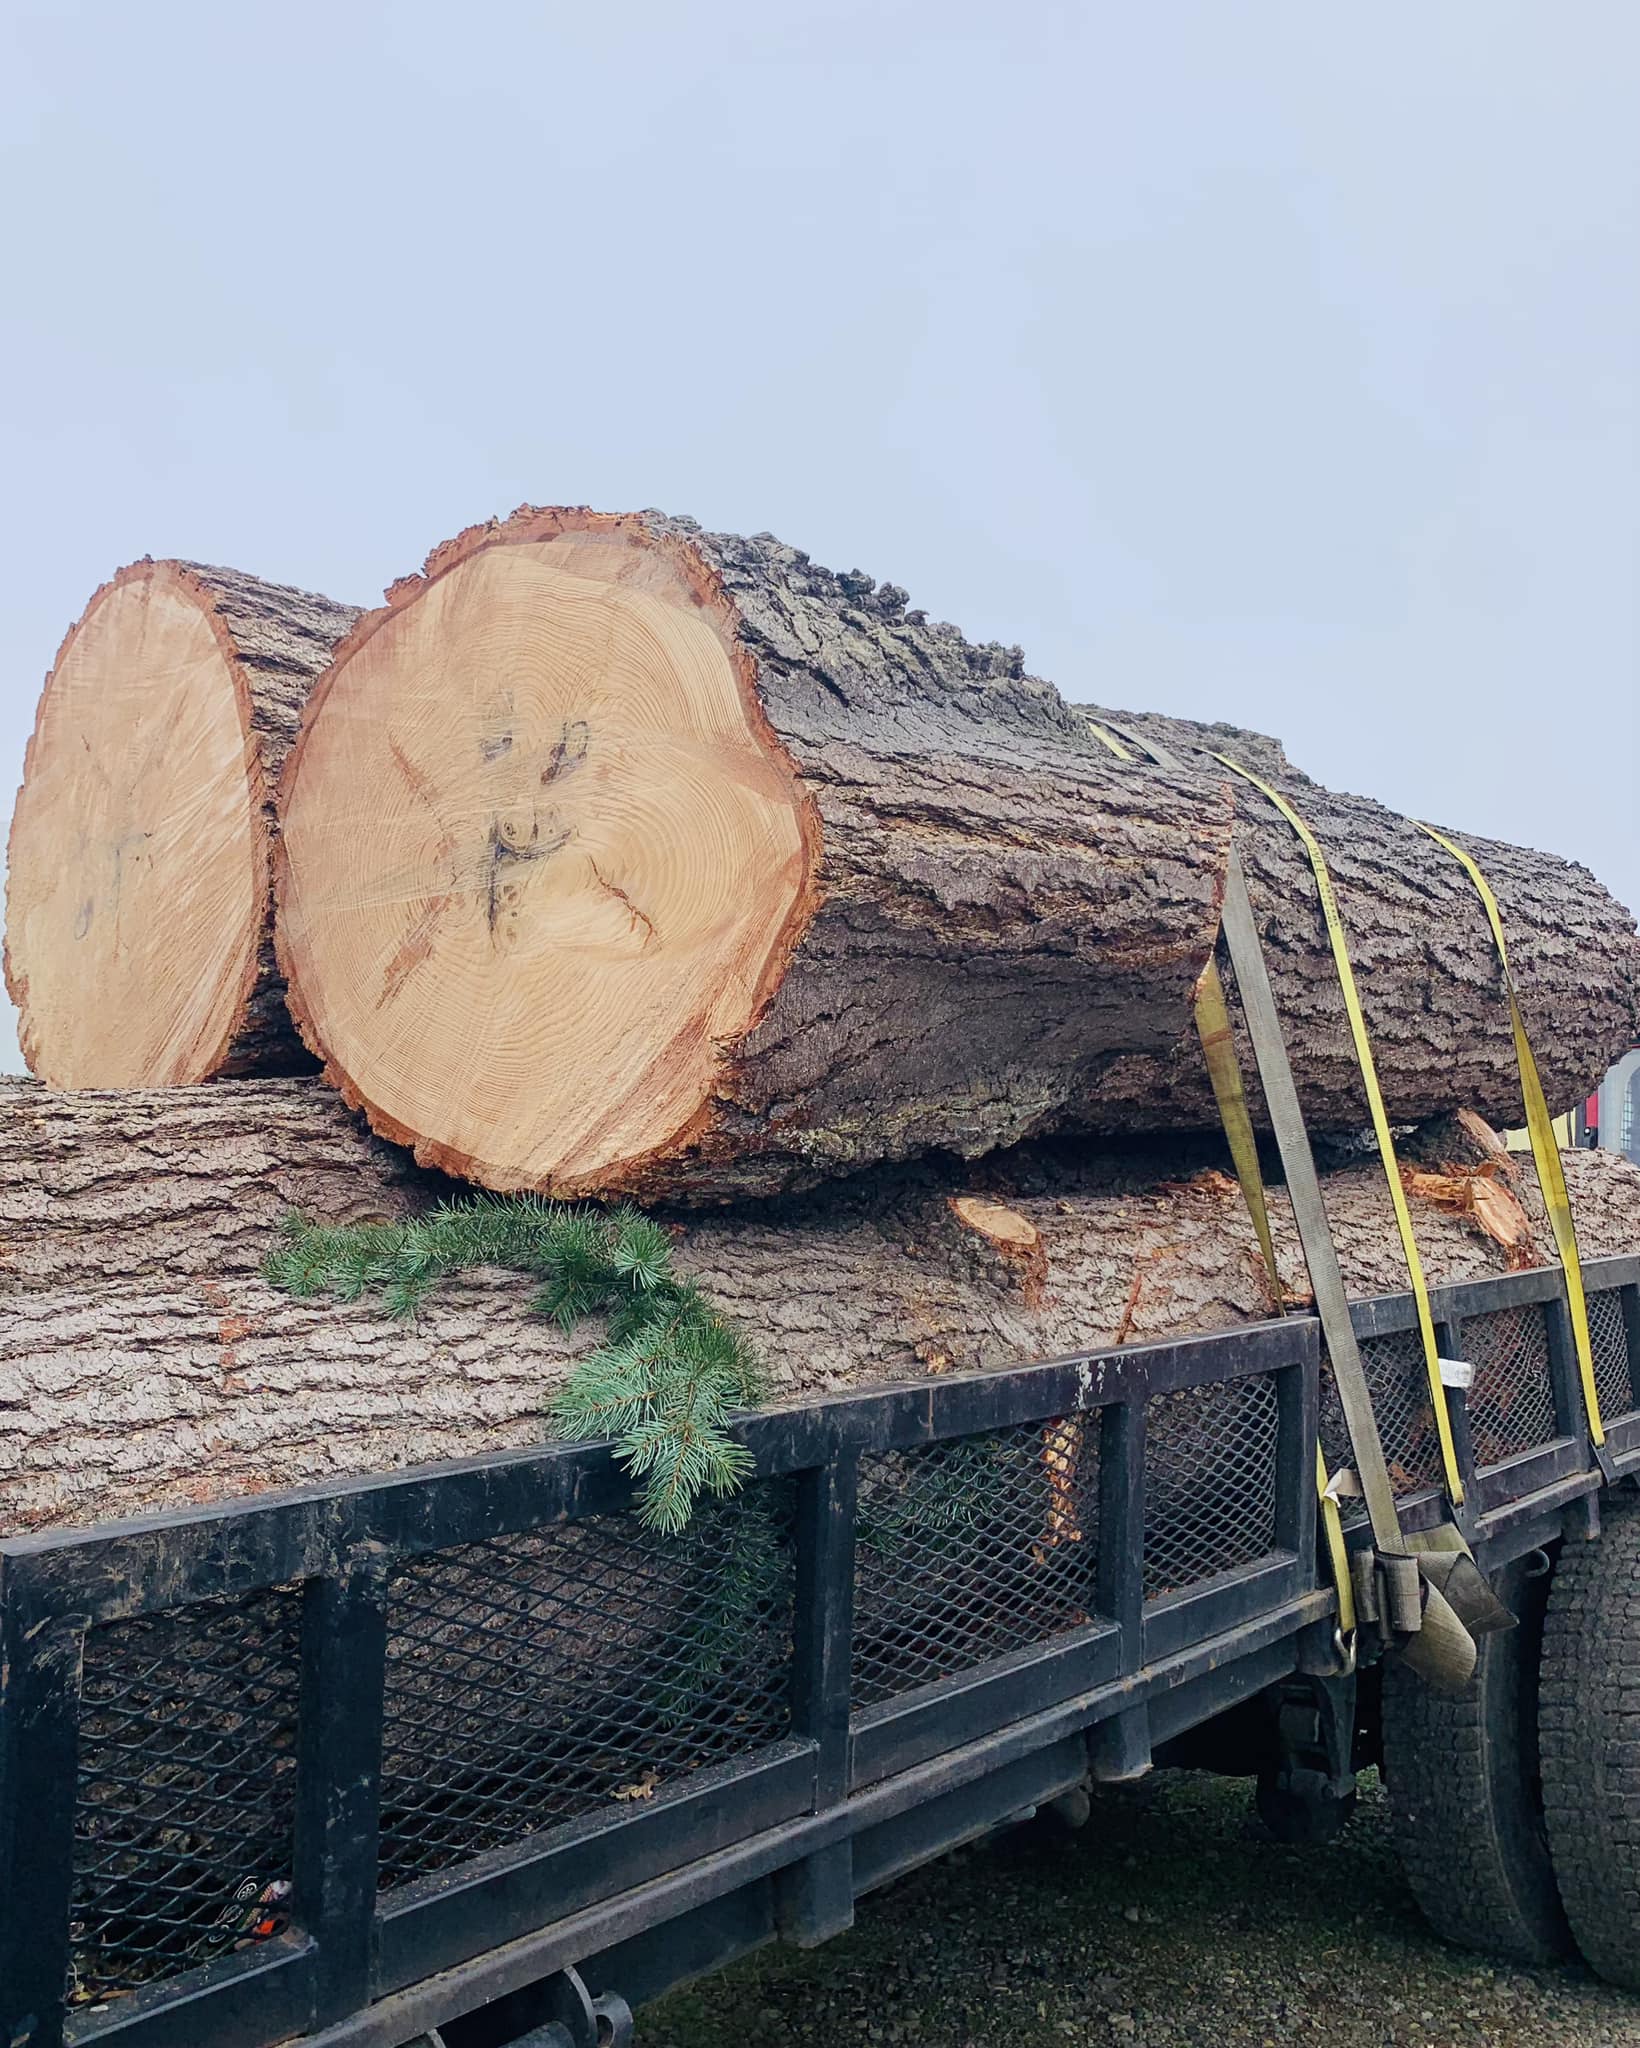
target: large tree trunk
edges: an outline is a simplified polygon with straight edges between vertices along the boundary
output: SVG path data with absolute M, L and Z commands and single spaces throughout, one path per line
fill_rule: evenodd
M 0 1076 L 0 1318 L 11 1294 L 23 1290 L 89 1288 L 127 1280 L 218 1278 L 257 1272 L 283 1217 L 296 1210 L 339 1223 L 398 1220 L 425 1208 L 440 1193 L 440 1178 L 417 1169 L 404 1152 L 375 1138 L 313 1077 L 274 1078 L 183 1090 L 55 1091 L 23 1079 Z
M 304 699 L 358 610 L 222 568 L 147 559 L 125 568 L 98 591 L 64 642 L 41 698 L 9 839 L 5 968 L 29 1068 L 56 1087 L 162 1087 L 232 1073 L 310 1071 L 312 1064 L 291 1027 L 273 954 L 271 924 L 272 790 L 295 735 Z
M 973 646 L 860 574 L 836 576 L 769 537 L 706 535 L 686 520 L 529 509 L 451 541 L 354 628 L 313 701 L 285 780 L 278 938 L 301 1030 L 347 1098 L 424 1160 L 497 1187 L 708 1201 L 762 1195 L 936 1148 L 969 1157 L 1058 1128 L 1110 1133 L 1209 1126 L 1215 1116 L 1189 1023 L 1189 994 L 1214 942 L 1232 811 L 1269 933 L 1302 1096 L 1317 1128 L 1359 1126 L 1366 1117 L 1302 857 L 1288 829 L 1185 728 L 1179 769 L 1114 757 L 1078 709 L 1023 672 L 1017 650 Z M 1304 789 L 1336 860 L 1393 1117 L 1415 1119 L 1463 1099 L 1503 1122 L 1519 1117 L 1511 1037 L 1480 905 L 1451 858 L 1391 812 Z M 1561 1103 L 1588 1086 L 1636 1027 L 1633 924 L 1582 869 L 1477 842 L 1503 898 L 1551 1096 Z
M 1390 1114 L 1396 1123 L 1419 1123 L 1462 1103 L 1501 1127 L 1519 1126 L 1524 1116 L 1505 991 L 1484 910 L 1469 878 L 1417 823 L 1370 799 L 1331 792 L 1291 765 L 1278 741 L 1225 724 L 1208 725 L 1150 714 L 1094 712 L 1126 734 L 1204 772 L 1223 773 L 1220 755 L 1235 761 L 1286 796 L 1319 838 L 1328 857 Z M 1640 1031 L 1640 951 L 1633 917 L 1579 863 L 1444 827 L 1478 862 L 1500 902 L 1511 964 L 1546 1095 L 1557 1114 L 1583 1098 Z M 1262 794 L 1235 777 L 1236 843 L 1247 875 L 1301 1098 L 1316 1129 L 1366 1125 L 1368 1115 L 1311 866 L 1297 835 Z M 1186 1060 L 1169 1100 L 1181 1125 L 1215 1122 L 1203 1068 Z M 1129 1118 L 1101 1097 L 1098 1120 L 1110 1128 L 1154 1129 L 1153 1112 L 1138 1102 Z M 1243 1070 L 1254 1073 L 1250 1049 L 1243 1044 Z
M 1126 775 L 1049 688 L 1020 677 L 1017 658 L 905 612 L 903 595 L 815 569 L 776 542 L 713 540 L 660 517 L 529 510 L 450 542 L 350 635 L 314 704 L 286 776 L 279 940 L 298 1023 L 347 1097 L 424 1160 L 497 1187 L 719 1199 L 764 1193 L 937 1147 L 976 1155 L 1073 1116 L 1097 1064 L 1117 1053 L 1166 1057 L 1214 933 L 1231 806 L 1207 778 Z
M 552 1394 L 600 1333 L 591 1323 L 568 1334 L 524 1309 L 531 1283 L 517 1274 L 467 1273 L 439 1286 L 412 1325 L 394 1321 L 372 1304 L 293 1299 L 266 1286 L 256 1269 L 291 1195 L 334 1220 L 403 1214 L 445 1191 L 368 1138 L 317 1082 L 246 1082 L 168 1096 L 57 1098 L 23 1084 L 0 1090 L 0 1154 L 6 1187 L 36 1190 L 35 1205 L 7 1196 L 0 1302 L 0 1531 L 61 1525 L 542 1440 Z M 1180 1142 L 1094 1154 L 1063 1146 L 1026 1147 L 971 1169 L 922 1165 L 882 1171 L 821 1192 L 679 1221 L 678 1262 L 756 1343 L 780 1399 L 1009 1364 L 1089 1346 L 1215 1329 L 1267 1314 L 1261 1267 L 1238 1193 L 1207 1144 Z M 1329 1172 L 1324 1185 L 1347 1283 L 1360 1295 L 1407 1285 L 1384 1183 L 1376 1163 Z M 1586 1255 L 1630 1251 L 1640 1239 L 1640 1174 L 1611 1154 L 1572 1153 L 1566 1163 Z M 1416 1228 L 1433 1283 L 1497 1271 L 1505 1255 L 1467 1220 L 1420 1202 Z M 1284 1283 L 1302 1293 L 1303 1268 L 1283 1196 L 1272 1202 Z M 1527 1165 L 1523 1193 L 1543 1257 L 1553 1255 Z

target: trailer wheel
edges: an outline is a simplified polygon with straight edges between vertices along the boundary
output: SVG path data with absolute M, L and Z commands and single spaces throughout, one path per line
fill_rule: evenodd
M 1496 1590 L 1519 1619 L 1518 1626 L 1481 1637 L 1475 1674 L 1461 1695 L 1440 1695 L 1396 1661 L 1383 1670 L 1382 1736 L 1394 1836 L 1409 1885 L 1424 1916 L 1437 1933 L 1455 1944 L 1523 1964 L 1545 1964 L 1568 1954 L 1572 1944 L 1549 1851 L 1538 1762 L 1538 1672 L 1548 1581 L 1538 1552 L 1533 1561 L 1517 1561 L 1499 1574 Z
M 1597 1542 L 1569 1542 L 1563 1549 L 1549 1603 L 1543 1650 L 1540 1717 L 1547 1833 L 1569 1922 L 1584 1957 L 1599 1975 L 1620 1987 L 1640 1988 L 1640 1616 L 1640 1505 L 1603 1503 L 1604 1531 Z

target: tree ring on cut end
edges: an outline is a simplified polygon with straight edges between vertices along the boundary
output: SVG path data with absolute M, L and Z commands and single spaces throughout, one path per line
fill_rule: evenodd
M 48 1085 L 66 1088 L 169 1086 L 205 1079 L 220 1065 L 244 1013 L 265 932 L 269 867 L 266 795 L 246 687 L 207 595 L 177 563 L 144 561 L 123 570 L 97 593 L 66 640 L 42 695 L 11 829 L 8 856 L 6 970 L 29 1066 Z
M 817 827 L 794 767 L 767 722 L 729 600 L 694 548 L 635 519 L 556 512 L 523 514 L 450 543 L 353 630 L 315 696 L 287 772 L 282 811 L 279 942 L 298 1026 L 347 1096 L 422 1159 L 495 1187 L 592 1194 L 695 1141 L 711 1124 L 714 1083 L 769 999 L 812 909 Z

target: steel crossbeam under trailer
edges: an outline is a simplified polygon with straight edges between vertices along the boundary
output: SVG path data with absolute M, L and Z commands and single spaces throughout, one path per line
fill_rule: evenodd
M 293 2038 L 337 2048 L 621 2042 L 645 2000 L 775 1938 L 811 1945 L 848 1926 L 857 1898 L 948 1848 L 1048 1805 L 1074 1820 L 1090 1786 L 1175 1760 L 1257 1773 L 1274 1825 L 1342 1813 L 1395 1684 L 1341 1670 L 1334 1589 L 1318 1542 L 1314 1447 L 1340 1430 L 1313 1317 L 1292 1317 L 1232 1332 L 831 1399 L 745 1419 L 756 1477 L 673 1539 L 649 1535 L 631 1514 L 629 1485 L 603 1447 L 542 1447 L 1 1545 L 5 1685 L 0 1707 L 0 2039 L 11 2048 L 261 2048 Z M 1640 1257 L 1586 1268 L 1606 1444 L 1592 1446 L 1559 1269 L 1484 1280 L 1435 1293 L 1441 1353 L 1474 1364 L 1468 1391 L 1449 1390 L 1471 1545 L 1489 1576 L 1541 1577 L 1600 1532 L 1602 1499 L 1640 1467 Z M 1355 1303 L 1352 1312 L 1406 1529 L 1441 1519 L 1438 1452 L 1410 1297 Z

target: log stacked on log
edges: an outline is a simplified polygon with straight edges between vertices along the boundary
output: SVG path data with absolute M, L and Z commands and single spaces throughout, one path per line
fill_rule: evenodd
M 710 536 L 687 521 L 556 508 L 465 531 L 368 614 L 228 571 L 144 561 L 99 590 L 48 678 L 11 833 L 6 966 L 36 1084 L 0 1085 L 0 1530 L 43 1527 L 539 1439 L 555 1392 L 599 1338 L 530 1316 L 516 1275 L 466 1272 L 444 1283 L 412 1326 L 373 1307 L 275 1293 L 258 1271 L 288 1210 L 348 1223 L 414 1216 L 458 1183 L 667 1203 L 680 1266 L 748 1337 L 786 1398 L 1232 1324 L 1268 1312 L 1263 1273 L 1217 1131 L 1189 999 L 1215 944 L 1232 833 L 1249 875 L 1302 1099 L 1315 1130 L 1358 1131 L 1367 1116 L 1308 865 L 1286 822 L 1216 757 L 1239 759 L 1293 798 L 1331 855 L 1391 1118 L 1420 1123 L 1464 1104 L 1501 1123 L 1519 1119 L 1514 1044 L 1484 915 L 1463 871 L 1405 818 L 1313 785 L 1257 734 L 1107 713 L 1134 744 L 1124 760 L 1011 649 L 973 645 L 862 575 L 835 575 L 769 537 Z M 1583 1093 L 1640 1030 L 1640 946 L 1631 920 L 1584 870 L 1539 853 L 1468 839 L 1496 888 L 1546 1089 L 1557 1107 Z M 1549 1256 L 1537 1198 L 1447 1172 L 1443 1136 L 1412 1189 L 1429 1279 L 1447 1282 Z M 1329 1172 L 1326 1193 L 1347 1282 L 1357 1294 L 1400 1290 L 1407 1274 L 1377 1158 Z M 1568 1161 L 1587 1256 L 1640 1243 L 1640 1176 L 1610 1157 Z M 1274 1207 L 1286 1287 L 1303 1290 L 1296 1241 L 1279 1194 Z
M 304 1071 L 312 1066 L 292 1032 L 273 956 L 270 879 L 274 790 L 309 690 L 357 610 L 233 571 L 183 562 L 142 560 L 101 587 L 65 640 L 43 691 L 9 837 L 5 971 L 30 1069 L 56 1087 L 167 1086 L 228 1074 Z
M 1058 1129 L 1114 1134 L 1211 1128 L 1215 1113 L 1189 1022 L 1189 994 L 1214 942 L 1232 822 L 1262 920 L 1301 1095 L 1316 1129 L 1359 1128 L 1366 1112 L 1302 849 L 1269 805 L 1212 757 L 1230 752 L 1293 794 L 1332 855 L 1392 1118 L 1414 1122 L 1463 1101 L 1501 1123 L 1519 1115 L 1512 1041 L 1487 927 L 1467 878 L 1414 826 L 1377 805 L 1320 791 L 1258 735 L 1140 716 L 1121 724 L 1167 746 L 1179 767 L 1114 759 L 1079 709 L 1024 672 L 1018 650 L 973 645 L 861 574 L 835 575 L 772 539 L 705 534 L 688 521 L 550 507 L 462 533 L 368 615 L 221 571 L 140 563 L 97 596 L 49 680 L 11 841 L 9 969 L 34 1070 L 57 1084 L 139 1085 L 290 1067 L 297 1059 L 266 950 L 267 785 L 320 670 L 282 785 L 278 942 L 302 1033 L 346 1098 L 423 1161 L 492 1186 L 709 1203 L 763 1195 L 936 1149 L 969 1158 Z M 1584 870 L 1541 854 L 1470 840 L 1497 889 L 1547 1091 L 1556 1107 L 1582 1095 L 1639 1028 L 1640 951 L 1630 919 Z
M 267 1286 L 256 1270 L 292 1197 L 333 1221 L 402 1217 L 448 1192 L 440 1177 L 407 1172 L 402 1153 L 372 1138 L 315 1078 L 123 1096 L 57 1096 L 24 1082 L 0 1086 L 0 1533 L 64 1525 L 541 1440 L 552 1395 L 599 1337 L 595 1324 L 569 1332 L 525 1309 L 531 1285 L 516 1273 L 467 1273 L 443 1282 L 411 1325 L 391 1319 L 376 1303 L 294 1299 Z M 1238 1194 L 1211 1145 L 1180 1141 L 1161 1147 L 1024 1147 L 969 1168 L 948 1162 L 884 1170 L 820 1192 L 675 1219 L 678 1263 L 753 1341 L 781 1399 L 997 1366 L 1114 1341 L 1149 1341 L 1259 1319 L 1269 1311 L 1257 1249 Z M 1348 1286 L 1364 1296 L 1407 1285 L 1382 1174 L 1373 1162 L 1329 1171 L 1324 1186 Z M 1640 1239 L 1640 1173 L 1613 1155 L 1578 1152 L 1565 1161 L 1586 1255 L 1631 1251 Z M 1417 1230 L 1432 1285 L 1503 1270 L 1508 1255 L 1471 1221 L 1439 1206 L 1417 1204 Z M 1271 1191 L 1283 1283 L 1301 1297 L 1304 1270 L 1284 1198 Z M 1527 1162 L 1521 1195 L 1545 1253 L 1550 1242 Z

